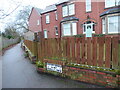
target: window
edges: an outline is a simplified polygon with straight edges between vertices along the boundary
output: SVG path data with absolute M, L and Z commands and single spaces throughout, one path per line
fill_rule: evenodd
M 44 30 L 44 38 L 48 38 L 47 31 L 48 30 Z
M 67 24 L 63 24 L 63 32 L 64 36 L 68 36 L 71 35 L 70 27 L 70 23 L 65 23 Z
M 92 30 L 92 33 L 95 33 L 95 23 L 91 21 L 88 21 L 84 23 L 83 28 L 83 32 L 85 35 L 87 27 L 90 26 Z
M 69 15 L 74 15 L 75 14 L 75 10 L 74 6 L 75 8 L 74 4 L 71 4 L 67 7 L 69 7 Z
M 62 10 L 63 14 L 63 17 L 68 16 L 68 8 L 69 7 L 66 6 L 62 7 L 63 12 Z
M 115 6 L 120 5 L 120 0 L 105 0 L 105 8 L 111 7 Z
M 58 15 L 56 11 L 55 14 L 55 19 L 58 20 Z
M 46 24 L 50 23 L 50 16 L 48 15 L 46 15 Z
M 63 26 L 63 36 L 66 36 L 77 35 L 77 23 L 75 22 L 71 22 L 73 23 L 64 23 Z
M 72 23 L 72 33 L 73 35 L 77 35 L 77 24 L 76 23 Z
M 106 32 L 106 21 L 104 17 L 102 20 L 102 31 L 104 35 Z
M 120 0 L 116 0 L 116 5 L 120 5 Z
M 120 16 L 109 16 L 108 19 L 108 33 L 118 33 L 119 26 L 118 28 L 119 21 L 118 18 L 119 20 Z
M 55 35 L 58 35 L 58 27 L 55 27 Z
M 37 21 L 37 25 L 40 25 L 40 21 L 38 19 Z
M 92 11 L 91 10 L 91 0 L 86 0 L 86 12 Z
M 75 4 L 68 4 L 70 5 L 66 5 L 62 7 L 62 9 L 63 17 L 70 16 L 70 15 L 74 15 L 75 13 Z

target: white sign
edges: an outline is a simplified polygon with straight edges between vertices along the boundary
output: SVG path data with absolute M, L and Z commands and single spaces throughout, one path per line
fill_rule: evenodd
M 53 64 L 47 63 L 47 70 L 54 71 L 61 73 L 62 73 L 62 66 L 60 65 Z

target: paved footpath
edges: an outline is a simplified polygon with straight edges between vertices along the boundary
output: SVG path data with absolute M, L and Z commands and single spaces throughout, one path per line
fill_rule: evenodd
M 24 58 L 24 52 L 21 48 L 19 43 L 18 45 L 17 45 L 10 49 L 6 51 L 3 57 L 2 58 L 2 87 L 5 88 L 87 88 L 85 87 L 91 88 L 98 87 L 99 89 L 99 86 L 91 85 L 84 83 L 79 82 L 71 80 L 58 77 L 57 77 L 50 75 L 37 73 L 35 66 L 35 65 L 30 63 L 30 60 Z

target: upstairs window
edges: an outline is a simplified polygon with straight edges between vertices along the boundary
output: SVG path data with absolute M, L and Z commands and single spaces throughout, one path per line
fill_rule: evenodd
M 74 15 L 75 14 L 75 10 L 74 6 L 75 8 L 75 4 L 70 4 L 69 6 L 68 4 L 69 11 L 69 15 Z
M 48 15 L 46 15 L 46 24 L 49 24 L 50 22 L 50 16 Z
M 58 20 L 58 15 L 56 10 L 55 15 L 55 19 Z
M 116 6 L 120 5 L 120 0 L 105 0 L 105 8 L 113 7 Z
M 40 21 L 38 19 L 37 21 L 37 25 L 40 25 Z
M 66 5 L 62 7 L 62 9 L 63 17 L 70 16 L 75 14 L 75 4 L 68 4 L 70 5 Z
M 91 0 L 86 0 L 86 12 L 90 12 L 91 10 Z
M 69 16 L 68 15 L 68 6 L 64 6 L 62 7 L 63 17 Z

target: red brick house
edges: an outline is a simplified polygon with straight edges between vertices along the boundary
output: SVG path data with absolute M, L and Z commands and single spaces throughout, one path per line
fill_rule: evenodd
M 58 36 L 58 25 L 57 27 L 58 20 L 57 13 L 57 9 L 55 5 L 56 4 L 48 6 L 45 8 L 46 9 L 41 12 L 42 18 L 42 27 L 43 33 L 45 38 L 57 38 Z
M 104 34 L 109 35 L 107 34 L 118 35 L 120 32 L 119 22 L 120 14 L 120 0 L 104 0 L 100 1 L 96 0 L 59 0 L 61 1 L 53 5 L 46 7 L 46 9 L 41 12 L 41 24 L 39 28 L 36 27 L 37 28 L 36 30 L 42 30 L 45 38 L 54 38 L 66 36 L 72 36 L 80 34 L 86 34 L 86 32 L 88 29 L 89 28 L 93 34 Z M 37 19 L 35 19 L 37 17 L 33 14 L 29 17 L 32 19 L 30 19 L 33 24 L 29 24 L 30 26 L 29 30 L 33 30 L 35 31 L 35 24 Z M 34 18 L 35 21 L 33 22 L 32 22 Z M 34 10 L 33 12 L 35 12 Z
M 86 32 L 87 27 L 91 27 L 93 35 L 94 34 L 118 34 L 120 29 L 118 26 L 119 22 L 118 23 L 120 16 L 120 9 L 119 4 L 120 6 L 120 0 L 104 0 L 101 2 L 96 1 L 98 0 L 84 0 L 83 2 L 80 0 L 65 0 L 64 2 L 60 2 L 56 4 L 57 8 L 58 16 L 58 22 L 62 23 L 61 24 L 61 36 L 66 36 L 80 34 L 85 34 Z M 116 28 L 114 29 L 114 31 L 112 27 Z M 112 20 L 114 21 L 110 21 L 110 19 Z M 85 1 L 87 2 L 84 2 Z
M 34 32 L 38 32 L 42 31 L 41 21 L 42 23 L 41 18 L 41 14 L 42 10 L 37 8 L 35 8 L 33 7 L 31 11 L 31 13 L 28 20 L 29 24 L 29 30 Z

